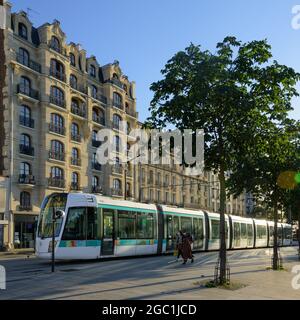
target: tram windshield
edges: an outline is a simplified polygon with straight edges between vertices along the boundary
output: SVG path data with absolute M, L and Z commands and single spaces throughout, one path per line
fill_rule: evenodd
M 52 217 L 53 213 L 59 210 L 65 211 L 66 204 L 67 200 L 67 194 L 62 193 L 60 194 L 55 194 L 45 198 L 42 204 L 40 216 L 39 218 L 38 235 L 41 238 L 48 238 L 52 236 Z M 56 220 L 55 227 L 55 235 L 56 237 L 60 234 L 61 227 L 63 220 L 63 218 Z

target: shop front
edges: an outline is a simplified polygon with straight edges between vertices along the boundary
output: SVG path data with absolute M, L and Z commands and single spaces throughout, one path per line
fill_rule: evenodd
M 35 248 L 35 238 L 37 222 L 38 216 L 34 215 L 15 214 L 14 217 L 14 246 L 16 249 L 31 248 Z

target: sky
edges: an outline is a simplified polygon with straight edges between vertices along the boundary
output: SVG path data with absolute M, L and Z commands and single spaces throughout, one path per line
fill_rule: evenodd
M 272 48 L 273 58 L 280 63 L 292 67 L 300 73 L 300 30 L 293 29 L 291 22 L 293 17 L 292 8 L 296 5 L 300 5 L 300 0 L 147 0 L 50 0 L 10 0 L 13 5 L 13 11 L 23 10 L 29 13 L 29 17 L 36 28 L 46 22 L 52 22 L 55 18 L 61 22 L 61 26 L 67 37 L 67 42 L 80 43 L 86 50 L 88 55 L 95 55 L 101 66 L 118 59 L 123 73 L 136 82 L 137 108 L 139 115 L 139 120 L 144 121 L 149 114 L 148 108 L 153 95 L 149 88 L 152 83 L 161 79 L 160 71 L 171 57 L 177 52 L 187 47 L 191 42 L 211 51 L 215 51 L 216 44 L 227 36 L 235 36 L 240 40 L 244 42 L 255 40 L 267 39 Z M 300 119 L 300 98 L 294 98 L 293 103 L 294 110 L 290 115 L 296 119 Z M 300 93 L 300 83 L 297 87 Z

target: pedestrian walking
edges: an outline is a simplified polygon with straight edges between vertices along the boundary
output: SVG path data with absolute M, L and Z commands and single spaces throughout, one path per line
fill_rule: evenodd
M 190 235 L 191 234 L 184 234 L 182 238 L 181 253 L 182 256 L 184 261 L 183 264 L 187 264 L 185 263 L 189 260 L 187 259 L 191 259 L 192 264 L 194 261 L 191 247 L 192 239 Z

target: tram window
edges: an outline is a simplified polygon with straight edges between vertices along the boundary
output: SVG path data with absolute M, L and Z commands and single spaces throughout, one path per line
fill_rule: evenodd
M 181 229 L 183 233 L 188 233 L 192 234 L 192 218 L 181 217 Z
M 267 234 L 266 231 L 266 227 L 262 225 L 257 225 L 257 238 L 260 239 L 266 238 Z
M 136 234 L 138 239 L 152 239 L 154 238 L 153 219 L 153 214 L 151 213 L 137 213 L 137 232 Z
M 63 233 L 62 240 L 86 240 L 87 220 L 86 212 L 86 208 L 70 208 L 68 214 L 65 228 Z
M 241 237 L 241 228 L 240 223 L 234 222 L 234 238 L 235 240 L 239 240 Z
M 135 239 L 136 237 L 135 233 L 136 225 L 136 213 L 134 212 L 120 211 L 118 211 L 118 231 L 119 235 L 118 235 L 120 239 Z
M 173 224 L 174 228 L 173 231 L 174 229 L 173 234 L 175 238 L 176 233 L 179 231 L 180 231 L 179 221 L 179 217 L 177 216 L 173 216 Z
M 220 221 L 218 220 L 211 220 L 211 239 L 216 240 L 217 238 L 218 240 L 220 235 L 219 234 Z
M 247 231 L 248 239 L 252 239 L 253 235 L 253 225 L 249 224 L 247 224 Z
M 284 239 L 288 239 L 288 240 L 292 239 L 292 229 L 289 227 L 284 227 Z
M 243 239 L 247 239 L 247 225 L 245 223 L 241 223 L 241 238 Z
M 87 209 L 87 240 L 93 240 L 100 239 L 100 222 L 98 221 L 98 217 L 96 209 L 90 207 L 88 208 Z
M 203 219 L 199 218 L 194 218 L 193 222 L 194 230 L 193 234 L 196 240 L 202 240 L 203 238 Z

